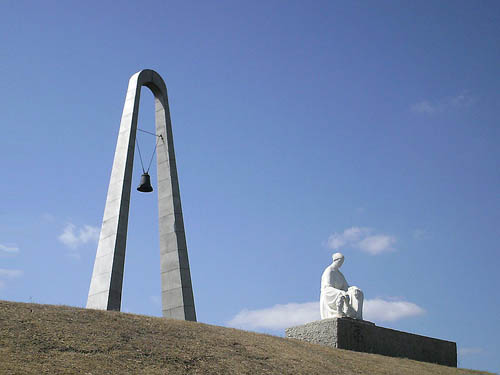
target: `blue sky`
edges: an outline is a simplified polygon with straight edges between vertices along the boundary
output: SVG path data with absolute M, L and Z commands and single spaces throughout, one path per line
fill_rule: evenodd
M 338 249 L 347 257 L 342 270 L 350 283 L 361 287 L 366 297 L 365 317 L 378 325 L 458 342 L 459 366 L 499 372 L 499 241 L 500 44 L 500 5 L 494 1 L 353 2 L 247 1 L 55 2 L 2 1 L 0 5 L 1 149 L 0 224 L 0 299 L 85 306 L 124 98 L 130 76 L 143 68 L 155 69 L 164 79 L 168 88 L 188 247 L 198 321 L 282 335 L 284 327 L 318 318 L 320 275 Z M 156 195 L 136 193 L 132 195 L 122 307 L 123 311 L 160 316 L 160 281 Z M 153 95 L 143 87 L 138 127 L 153 132 Z M 154 146 L 154 137 L 139 133 L 140 146 L 147 159 Z M 136 159 L 134 186 L 142 173 Z

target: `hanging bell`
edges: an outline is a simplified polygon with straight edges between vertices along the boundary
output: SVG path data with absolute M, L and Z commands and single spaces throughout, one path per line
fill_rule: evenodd
M 152 185 L 151 187 L 150 177 L 148 173 L 146 172 L 144 173 L 143 173 L 141 177 L 140 184 L 137 188 L 138 191 L 143 192 L 152 192 L 153 190 Z

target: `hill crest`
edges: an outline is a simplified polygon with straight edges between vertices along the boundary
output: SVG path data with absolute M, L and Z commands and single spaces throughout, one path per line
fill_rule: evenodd
M 340 375 L 361 374 L 485 374 L 489 373 L 453 368 L 409 360 L 329 348 L 295 340 L 199 323 L 107 311 L 90 310 L 81 308 L 0 301 L 0 374 L 7 374 L 123 374 L 336 374 Z

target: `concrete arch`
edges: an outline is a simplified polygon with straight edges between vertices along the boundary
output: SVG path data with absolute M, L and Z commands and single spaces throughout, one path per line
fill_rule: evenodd
M 120 311 L 131 188 L 134 155 L 141 86 L 146 86 L 153 92 L 155 99 L 155 120 L 156 134 L 163 136 L 157 147 L 158 202 L 162 293 L 162 312 L 164 317 L 196 321 L 196 317 L 183 219 L 172 132 L 166 85 L 160 75 L 152 70 L 146 69 L 138 72 L 130 78 L 120 124 L 120 128 L 115 153 L 94 267 L 88 295 L 87 308 Z

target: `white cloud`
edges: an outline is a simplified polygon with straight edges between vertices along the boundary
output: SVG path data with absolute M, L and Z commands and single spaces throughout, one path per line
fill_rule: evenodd
M 6 245 L 0 244 L 0 253 L 13 254 L 15 254 L 19 252 L 19 248 L 15 245 Z
M 455 96 L 444 98 L 439 100 L 431 101 L 427 100 L 423 100 L 412 105 L 410 109 L 414 112 L 432 115 L 433 114 L 445 112 L 463 108 L 467 108 L 471 106 L 475 103 L 476 99 L 470 95 L 466 92 L 464 92 Z
M 477 99 L 471 96 L 466 92 L 464 92 L 460 94 L 453 97 L 448 98 L 446 101 L 450 107 L 469 107 L 474 104 L 475 100 Z
M 297 303 L 279 304 L 269 308 L 253 310 L 242 310 L 233 318 L 227 322 L 229 326 L 242 329 L 253 330 L 281 330 L 290 327 L 303 324 L 320 319 L 319 302 L 308 302 L 304 303 Z M 424 314 L 426 310 L 413 303 L 399 300 L 391 301 L 387 301 L 378 298 L 364 301 L 363 315 L 364 319 L 369 321 L 386 322 L 407 318 Z
M 68 223 L 64 229 L 63 233 L 58 237 L 61 242 L 72 249 L 76 249 L 78 247 L 91 241 L 97 241 L 99 234 L 99 229 L 96 227 L 85 225 L 78 229 L 73 223 Z
M 12 269 L 0 269 L 0 277 L 9 278 L 17 278 L 23 275 L 23 271 L 22 270 Z
M 291 303 L 283 305 L 279 304 L 269 308 L 254 310 L 242 310 L 232 319 L 228 323 L 229 326 L 247 330 L 264 329 L 277 330 L 289 327 L 303 324 L 320 319 L 319 306 L 319 302 L 309 302 L 305 303 Z
M 484 349 L 477 347 L 464 347 L 458 349 L 458 353 L 460 356 L 464 356 L 478 354 L 484 351 L 482 350 Z
M 396 242 L 395 236 L 383 235 L 375 235 L 373 236 L 369 236 L 360 241 L 357 245 L 361 250 L 367 252 L 372 255 L 376 255 L 388 251 L 393 250 L 391 245 Z
M 12 279 L 21 277 L 23 275 L 23 271 L 22 270 L 14 269 L 4 269 L 0 268 L 0 278 L 7 279 Z M 0 280 L 0 288 L 3 288 L 6 284 L 5 280 Z
M 328 242 L 329 247 L 336 250 L 340 248 L 345 245 L 353 243 L 359 241 L 363 237 L 370 233 L 371 229 L 362 227 L 353 227 L 346 229 L 341 233 L 335 233 L 329 237 Z
M 364 319 L 372 321 L 379 321 L 383 322 L 394 321 L 405 318 L 421 315 L 425 313 L 424 309 L 414 303 L 400 300 L 389 301 L 378 298 L 374 299 L 366 300 L 363 307 L 363 315 Z
M 423 101 L 416 103 L 411 107 L 412 111 L 419 113 L 433 114 L 434 113 L 438 111 L 438 106 L 434 104 L 432 104 L 426 100 L 423 100 Z
M 354 247 L 373 255 L 377 255 L 384 252 L 393 250 L 392 245 L 396 242 L 396 238 L 390 235 L 378 234 L 370 235 L 374 231 L 370 228 L 362 227 L 353 227 L 346 229 L 341 233 L 335 233 L 329 237 L 327 243 L 330 248 L 338 251 L 341 247 L 346 246 Z

